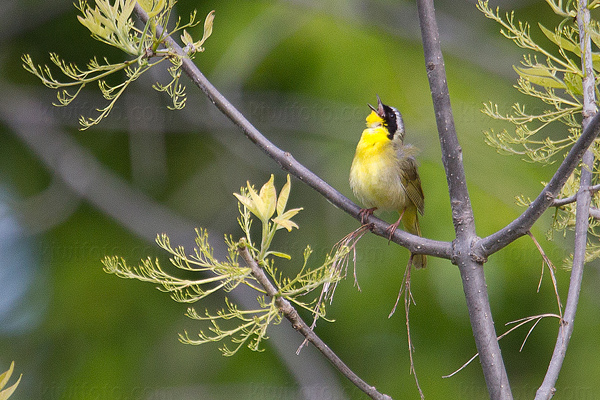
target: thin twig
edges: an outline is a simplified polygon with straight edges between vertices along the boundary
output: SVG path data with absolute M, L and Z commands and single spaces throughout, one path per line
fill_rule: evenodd
M 521 352 L 527 340 L 537 325 L 541 320 L 541 318 L 540 318 L 536 320 L 536 321 L 529 330 L 522 343 L 522 344 L 519 349 L 519 352 Z
M 373 399 L 391 400 L 390 396 L 378 392 L 375 387 L 370 385 L 365 382 L 348 367 L 310 328 L 302 319 L 299 315 L 297 311 L 288 300 L 280 296 L 277 288 L 271 282 L 264 271 L 252 257 L 243 240 L 239 243 L 239 253 L 251 270 L 254 277 L 264 289 L 269 297 L 274 299 L 277 306 L 281 312 L 290 322 L 294 328 L 299 332 L 321 352 L 333 365 L 357 387 Z
M 372 229 L 371 224 L 364 224 L 346 236 L 335 245 L 338 246 L 345 246 L 349 248 L 352 252 L 354 285 L 356 286 L 358 291 L 361 291 L 357 276 L 357 258 L 356 245 L 363 236 Z M 347 259 L 341 261 L 347 266 Z M 328 297 L 332 299 L 332 295 Z M 332 289 L 335 290 L 335 287 Z M 336 284 L 337 287 L 337 281 Z
M 394 314 L 400 299 L 405 292 L 406 288 L 410 289 L 410 283 L 411 271 L 410 267 L 412 266 L 412 255 L 411 255 L 404 273 L 403 277 L 397 297 L 394 305 L 391 311 L 388 316 L 390 319 Z M 412 293 L 410 293 L 411 299 L 412 297 Z
M 577 197 L 578 193 L 576 193 L 571 196 L 564 198 L 559 199 L 555 199 L 550 206 L 553 207 L 561 207 L 563 206 L 574 202 L 577 201 Z M 590 186 L 589 190 L 592 194 L 600 190 L 600 184 Z
M 528 338 L 535 327 L 543 318 L 548 317 L 554 317 L 560 320 L 562 319 L 560 315 L 554 314 L 542 314 L 538 315 L 532 316 L 522 318 L 517 320 L 508 322 L 505 324 L 506 326 L 515 323 L 519 323 L 501 335 L 497 337 L 497 341 L 503 338 L 510 333 L 520 327 L 532 321 L 537 320 L 529 330 L 519 350 L 520 351 L 522 350 Z M 450 374 L 442 376 L 442 378 L 448 378 L 453 376 L 462 370 L 470 364 L 474 360 L 478 357 L 479 353 L 477 353 L 472 357 L 465 363 L 459 368 Z
M 334 294 L 338 284 L 341 278 L 346 278 L 347 271 L 349 252 L 331 264 L 331 268 L 332 282 L 328 281 L 324 283 L 319 297 L 313 309 L 314 313 L 313 321 L 310 326 L 311 331 L 315 329 L 319 315 L 319 311 L 323 302 L 329 301 L 330 305 L 332 303 Z M 354 276 L 354 282 L 360 292 L 360 287 L 358 283 L 356 272 L 356 244 L 370 229 L 370 225 L 362 225 L 335 244 L 332 252 L 335 253 L 338 248 L 346 247 L 353 252 Z M 299 354 L 302 349 L 307 343 L 309 339 L 305 339 L 295 352 Z
M 517 325 L 507 331 L 501 335 L 500 335 L 498 339 L 501 339 L 516 329 L 532 321 L 537 321 L 533 325 L 529 330 L 524 339 L 520 347 L 519 352 L 521 352 L 526 342 L 533 330 L 542 319 L 548 317 L 552 317 L 556 318 L 560 320 L 562 319 L 561 315 L 554 314 L 550 313 L 544 313 L 546 314 L 541 314 L 533 316 L 526 317 L 512 321 L 507 322 L 505 325 L 506 326 L 517 323 Z
M 422 400 L 425 398 L 424 394 L 420 386 L 414 363 L 413 353 L 414 349 L 411 338 L 409 317 L 410 311 L 410 306 L 411 302 L 416 305 L 411 289 L 411 268 L 413 264 L 413 255 L 411 254 L 408 261 L 397 298 L 393 308 L 388 317 L 391 318 L 394 313 L 399 302 L 400 297 L 404 294 L 405 320 L 407 334 L 407 338 L 409 354 L 410 367 L 409 371 L 414 377 L 416 386 Z
M 442 377 L 443 379 L 452 377 L 465 368 L 474 360 L 478 357 L 479 353 L 477 353 L 473 356 L 465 363 L 459 368 L 453 372 L 447 375 L 443 375 Z
M 534 243 L 538 250 L 542 256 L 543 260 L 539 283 L 538 282 L 537 292 L 539 292 L 541 286 L 544 273 L 544 266 L 547 265 L 550 273 L 557 302 L 559 314 L 562 318 L 562 305 L 558 291 L 557 282 L 555 274 L 556 269 L 554 265 L 545 253 L 543 249 L 537 240 L 529 230 L 528 234 Z

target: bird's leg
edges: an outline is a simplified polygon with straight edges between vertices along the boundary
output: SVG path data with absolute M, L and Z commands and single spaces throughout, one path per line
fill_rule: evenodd
M 395 223 L 390 225 L 386 230 L 386 232 L 389 232 L 388 240 L 388 244 L 390 242 L 392 237 L 394 233 L 398 227 L 401 221 L 406 210 L 406 208 L 404 208 L 400 214 L 399 218 Z
M 372 208 L 363 208 L 359 211 L 359 215 L 361 219 L 361 224 L 365 225 L 365 221 L 367 217 L 373 214 L 373 213 L 377 208 L 378 207 L 374 207 Z

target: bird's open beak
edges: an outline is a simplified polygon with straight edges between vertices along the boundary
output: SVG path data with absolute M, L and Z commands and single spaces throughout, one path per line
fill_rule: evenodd
M 381 101 L 379 96 L 377 95 L 378 105 L 377 110 L 373 105 L 369 104 L 368 103 L 369 108 L 373 110 L 375 112 L 382 118 L 386 117 L 385 116 L 385 113 L 382 102 Z

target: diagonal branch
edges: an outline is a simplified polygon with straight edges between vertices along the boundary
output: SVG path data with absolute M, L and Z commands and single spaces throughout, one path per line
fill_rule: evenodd
M 220 111 L 242 130 L 247 137 L 278 164 L 284 170 L 289 172 L 324 196 L 332 204 L 359 220 L 362 219 L 359 215 L 360 207 L 347 198 L 294 158 L 290 153 L 278 148 L 250 123 L 241 112 L 234 107 L 212 84 L 186 55 L 183 59 L 182 69 L 190 78 L 206 95 Z M 448 259 L 451 257 L 452 249 L 451 243 L 419 237 L 397 229 L 392 238 L 393 241 L 405 247 L 415 254 L 426 254 Z M 383 237 L 389 237 L 389 224 L 371 215 L 366 221 L 373 225 L 373 232 Z M 166 37 L 166 44 L 180 55 L 184 54 L 178 43 L 170 37 Z M 147 23 L 148 15 L 137 3 L 134 10 L 142 22 Z M 159 36 L 163 34 L 162 26 L 156 26 L 156 31 Z
M 512 399 L 509 382 L 495 331 L 487 290 L 483 268 L 484 258 L 473 257 L 472 244 L 477 239 L 472 208 L 470 202 L 462 159 L 462 151 L 459 144 L 454 124 L 443 58 L 435 14 L 433 0 L 417 0 L 427 72 L 431 90 L 442 153 L 443 163 L 445 168 L 451 200 L 452 216 L 456 234 L 456 238 L 453 244 L 453 262 L 458 265 L 461 276 L 472 328 L 484 375 L 489 394 L 492 399 Z
M 244 241 L 241 241 L 239 247 L 239 253 L 251 270 L 253 275 L 265 290 L 268 296 L 275 299 L 275 303 L 284 316 L 291 322 L 292 326 L 310 342 L 346 377 L 361 390 L 373 399 L 382 400 L 391 400 L 390 396 L 378 392 L 376 388 L 366 383 L 347 366 L 316 334 L 302 319 L 296 310 L 289 301 L 279 295 L 277 288 L 273 285 L 257 262 L 252 257 L 246 246 Z
M 581 136 L 573 146 L 549 182 L 537 197 L 522 214 L 504 228 L 478 241 L 474 250 L 480 253 L 482 257 L 486 257 L 500 250 L 518 238 L 524 235 L 530 230 L 533 225 L 549 207 L 554 205 L 554 202 L 560 191 L 577 166 L 586 151 L 600 133 L 600 113 L 590 119 Z

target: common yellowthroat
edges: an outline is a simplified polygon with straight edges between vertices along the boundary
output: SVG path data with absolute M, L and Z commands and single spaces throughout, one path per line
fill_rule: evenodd
M 377 209 L 398 211 L 400 215 L 399 219 L 388 228 L 390 239 L 401 221 L 406 231 L 415 235 L 422 236 L 417 213 L 424 214 L 424 197 L 415 156 L 419 149 L 409 144 L 404 144 L 404 124 L 400 112 L 395 108 L 383 104 L 377 95 L 377 108 L 367 104 L 372 111 L 366 118 L 367 127 L 363 132 L 357 146 L 350 172 L 350 185 L 355 195 L 365 208 L 361 209 L 360 215 L 363 220 Z M 417 269 L 426 267 L 426 255 L 413 255 L 413 264 Z

